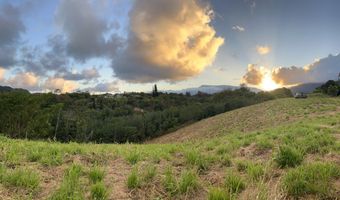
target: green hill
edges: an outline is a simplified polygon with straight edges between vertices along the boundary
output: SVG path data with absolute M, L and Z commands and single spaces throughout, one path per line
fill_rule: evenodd
M 340 193 L 340 98 L 316 97 L 298 100 L 292 98 L 275 100 L 225 113 L 196 123 L 152 141 L 159 144 L 86 144 L 70 143 L 66 144 L 44 141 L 17 140 L 0 137 L 0 199 L 164 199 L 292 199 L 296 198 L 307 199 L 336 199 Z

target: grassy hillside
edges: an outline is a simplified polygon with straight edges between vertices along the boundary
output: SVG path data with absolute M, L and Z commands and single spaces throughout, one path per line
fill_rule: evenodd
M 336 199 L 340 194 L 340 98 L 313 97 L 306 100 L 282 99 L 244 108 L 223 114 L 197 123 L 164 137 L 160 138 L 158 142 L 177 142 L 164 144 L 89 144 L 42 142 L 10 139 L 0 136 L 0 198 L 5 199 L 64 199 L 68 197 L 72 199 L 226 199 L 291 199 L 299 197 L 303 199 Z M 199 138 L 190 142 L 185 140 Z

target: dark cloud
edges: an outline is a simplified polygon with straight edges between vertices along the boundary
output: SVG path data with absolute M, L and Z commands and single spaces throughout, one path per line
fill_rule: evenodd
M 92 93 L 114 93 L 119 92 L 118 83 L 117 81 L 112 81 L 114 82 L 108 82 L 100 83 L 93 87 L 91 88 L 87 88 L 83 90 L 88 91 Z
M 180 0 L 137 0 L 130 14 L 130 30 L 126 48 L 118 60 L 113 61 L 112 66 L 117 77 L 132 82 L 151 82 L 161 80 L 176 81 L 185 79 L 199 74 L 209 65 L 213 62 L 216 54 L 219 48 L 224 42 L 223 38 L 216 37 L 214 28 L 209 25 L 212 17 L 212 12 L 206 7 L 198 4 L 196 0 L 188 0 L 184 1 Z
M 288 68 L 282 67 L 274 69 L 272 73 L 273 80 L 278 83 L 285 85 L 289 85 L 301 83 L 314 82 L 323 82 L 327 80 L 333 80 L 337 79 L 337 77 L 340 71 L 340 54 L 336 55 L 337 56 L 329 55 L 329 56 L 316 61 L 313 63 L 303 68 L 293 66 Z
M 62 36 L 58 35 L 49 38 L 48 41 L 47 47 L 42 46 L 38 46 L 34 47 L 26 46 L 22 47 L 20 53 L 20 65 L 27 71 L 33 72 L 40 75 L 44 75 L 50 71 L 58 72 L 62 72 L 66 71 L 68 64 L 69 66 L 70 60 L 66 54 L 65 49 L 66 49 L 64 40 Z
M 15 59 L 17 47 L 20 39 L 21 33 L 25 32 L 25 27 L 20 18 L 20 13 L 18 8 L 13 6 L 9 4 L 0 4 L 0 60 L 0 66 L 7 67 L 7 68 L 15 64 Z
M 62 0 L 59 6 L 57 11 L 56 18 L 57 23 L 61 26 L 66 38 L 67 43 L 66 48 L 68 54 L 77 60 L 84 61 L 90 58 L 95 57 L 100 57 L 107 56 L 112 57 L 121 45 L 121 39 L 115 35 L 111 35 L 107 41 L 104 36 L 111 28 L 110 23 L 101 18 L 96 11 L 94 7 L 89 0 Z
M 60 75 L 57 75 L 66 80 L 80 81 L 82 80 L 86 81 L 90 81 L 100 77 L 99 73 L 97 69 L 93 67 L 94 68 L 84 69 L 79 73 L 80 72 L 75 72 L 75 73 L 67 71 L 68 72 L 64 72 Z

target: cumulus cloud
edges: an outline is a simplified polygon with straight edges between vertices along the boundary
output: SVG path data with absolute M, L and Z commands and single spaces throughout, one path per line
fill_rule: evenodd
M 42 86 L 45 90 L 53 91 L 57 89 L 61 90 L 62 93 L 72 92 L 77 89 L 78 85 L 76 82 L 63 79 L 64 78 L 53 77 L 49 77 L 44 83 Z
M 286 68 L 287 67 L 280 67 L 273 70 L 272 75 L 275 82 L 285 85 L 289 85 L 302 83 L 313 82 L 323 82 L 327 80 L 336 80 L 338 75 L 340 71 L 340 54 L 335 56 L 331 55 L 322 59 L 318 60 L 311 64 L 304 67 L 296 67 L 294 66 Z
M 0 65 L 7 68 L 12 66 L 15 62 L 15 58 L 16 50 L 20 37 L 21 33 L 25 32 L 25 28 L 20 18 L 20 14 L 19 9 L 9 4 L 3 4 L 1 5 L 0 6 L 0 37 Z
M 245 31 L 245 28 L 241 26 L 237 25 L 236 25 L 232 27 L 232 30 L 236 31 L 241 32 Z
M 20 72 L 18 73 L 6 80 L 5 79 L 5 83 L 15 88 L 22 88 L 27 89 L 33 91 L 38 91 L 39 89 L 39 77 L 33 73 L 29 72 Z
M 270 53 L 271 49 L 269 46 L 264 46 L 258 45 L 256 48 L 257 53 L 261 55 L 266 55 L 266 54 Z
M 119 92 L 118 83 L 117 81 L 112 81 L 114 82 L 108 82 L 100 83 L 95 86 L 91 88 L 87 88 L 84 90 L 86 90 L 92 93 L 115 93 Z
M 210 9 L 201 5 L 195 0 L 188 0 L 184 1 L 180 0 L 136 0 L 130 15 L 130 29 L 127 47 L 119 59 L 113 62 L 113 66 L 116 76 L 122 79 L 132 82 L 149 82 L 161 80 L 175 81 L 182 80 L 200 73 L 213 62 L 219 48 L 223 44 L 224 39 L 216 36 L 215 30 L 209 24 L 211 21 L 213 13 Z
M 56 15 L 56 19 L 57 23 L 62 29 L 66 37 L 67 45 L 66 43 L 67 52 L 69 55 L 80 61 L 84 61 L 88 59 L 93 57 L 112 56 L 116 51 L 122 44 L 122 42 L 120 38 L 113 33 L 108 40 L 105 40 L 104 34 L 110 30 L 110 26 L 108 22 L 103 19 L 99 16 L 90 0 L 62 0 L 58 8 Z
M 265 74 L 265 72 L 263 68 L 259 68 L 255 65 L 257 64 L 249 64 L 247 69 L 247 73 L 243 76 L 242 80 L 242 84 L 243 83 L 254 85 L 258 85 L 262 83 L 262 79 L 264 78 Z

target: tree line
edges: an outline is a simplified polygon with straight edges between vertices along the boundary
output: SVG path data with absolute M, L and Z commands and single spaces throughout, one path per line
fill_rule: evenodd
M 137 93 L 93 95 L 86 93 L 71 93 L 58 95 L 50 93 L 38 94 L 32 94 L 23 90 L 18 90 L 8 91 L 0 93 L 0 133 L 13 138 L 42 139 L 49 139 L 64 142 L 74 141 L 81 142 L 113 143 L 136 142 L 142 142 L 148 139 L 160 136 L 176 129 L 182 126 L 211 116 L 242 107 L 278 98 L 293 96 L 289 90 L 284 88 L 269 92 L 263 92 L 255 93 L 244 87 L 239 89 L 232 91 L 226 91 L 211 95 L 200 92 L 196 95 L 185 94 L 169 94 L 158 92 L 156 87 L 152 94 L 144 93 Z

